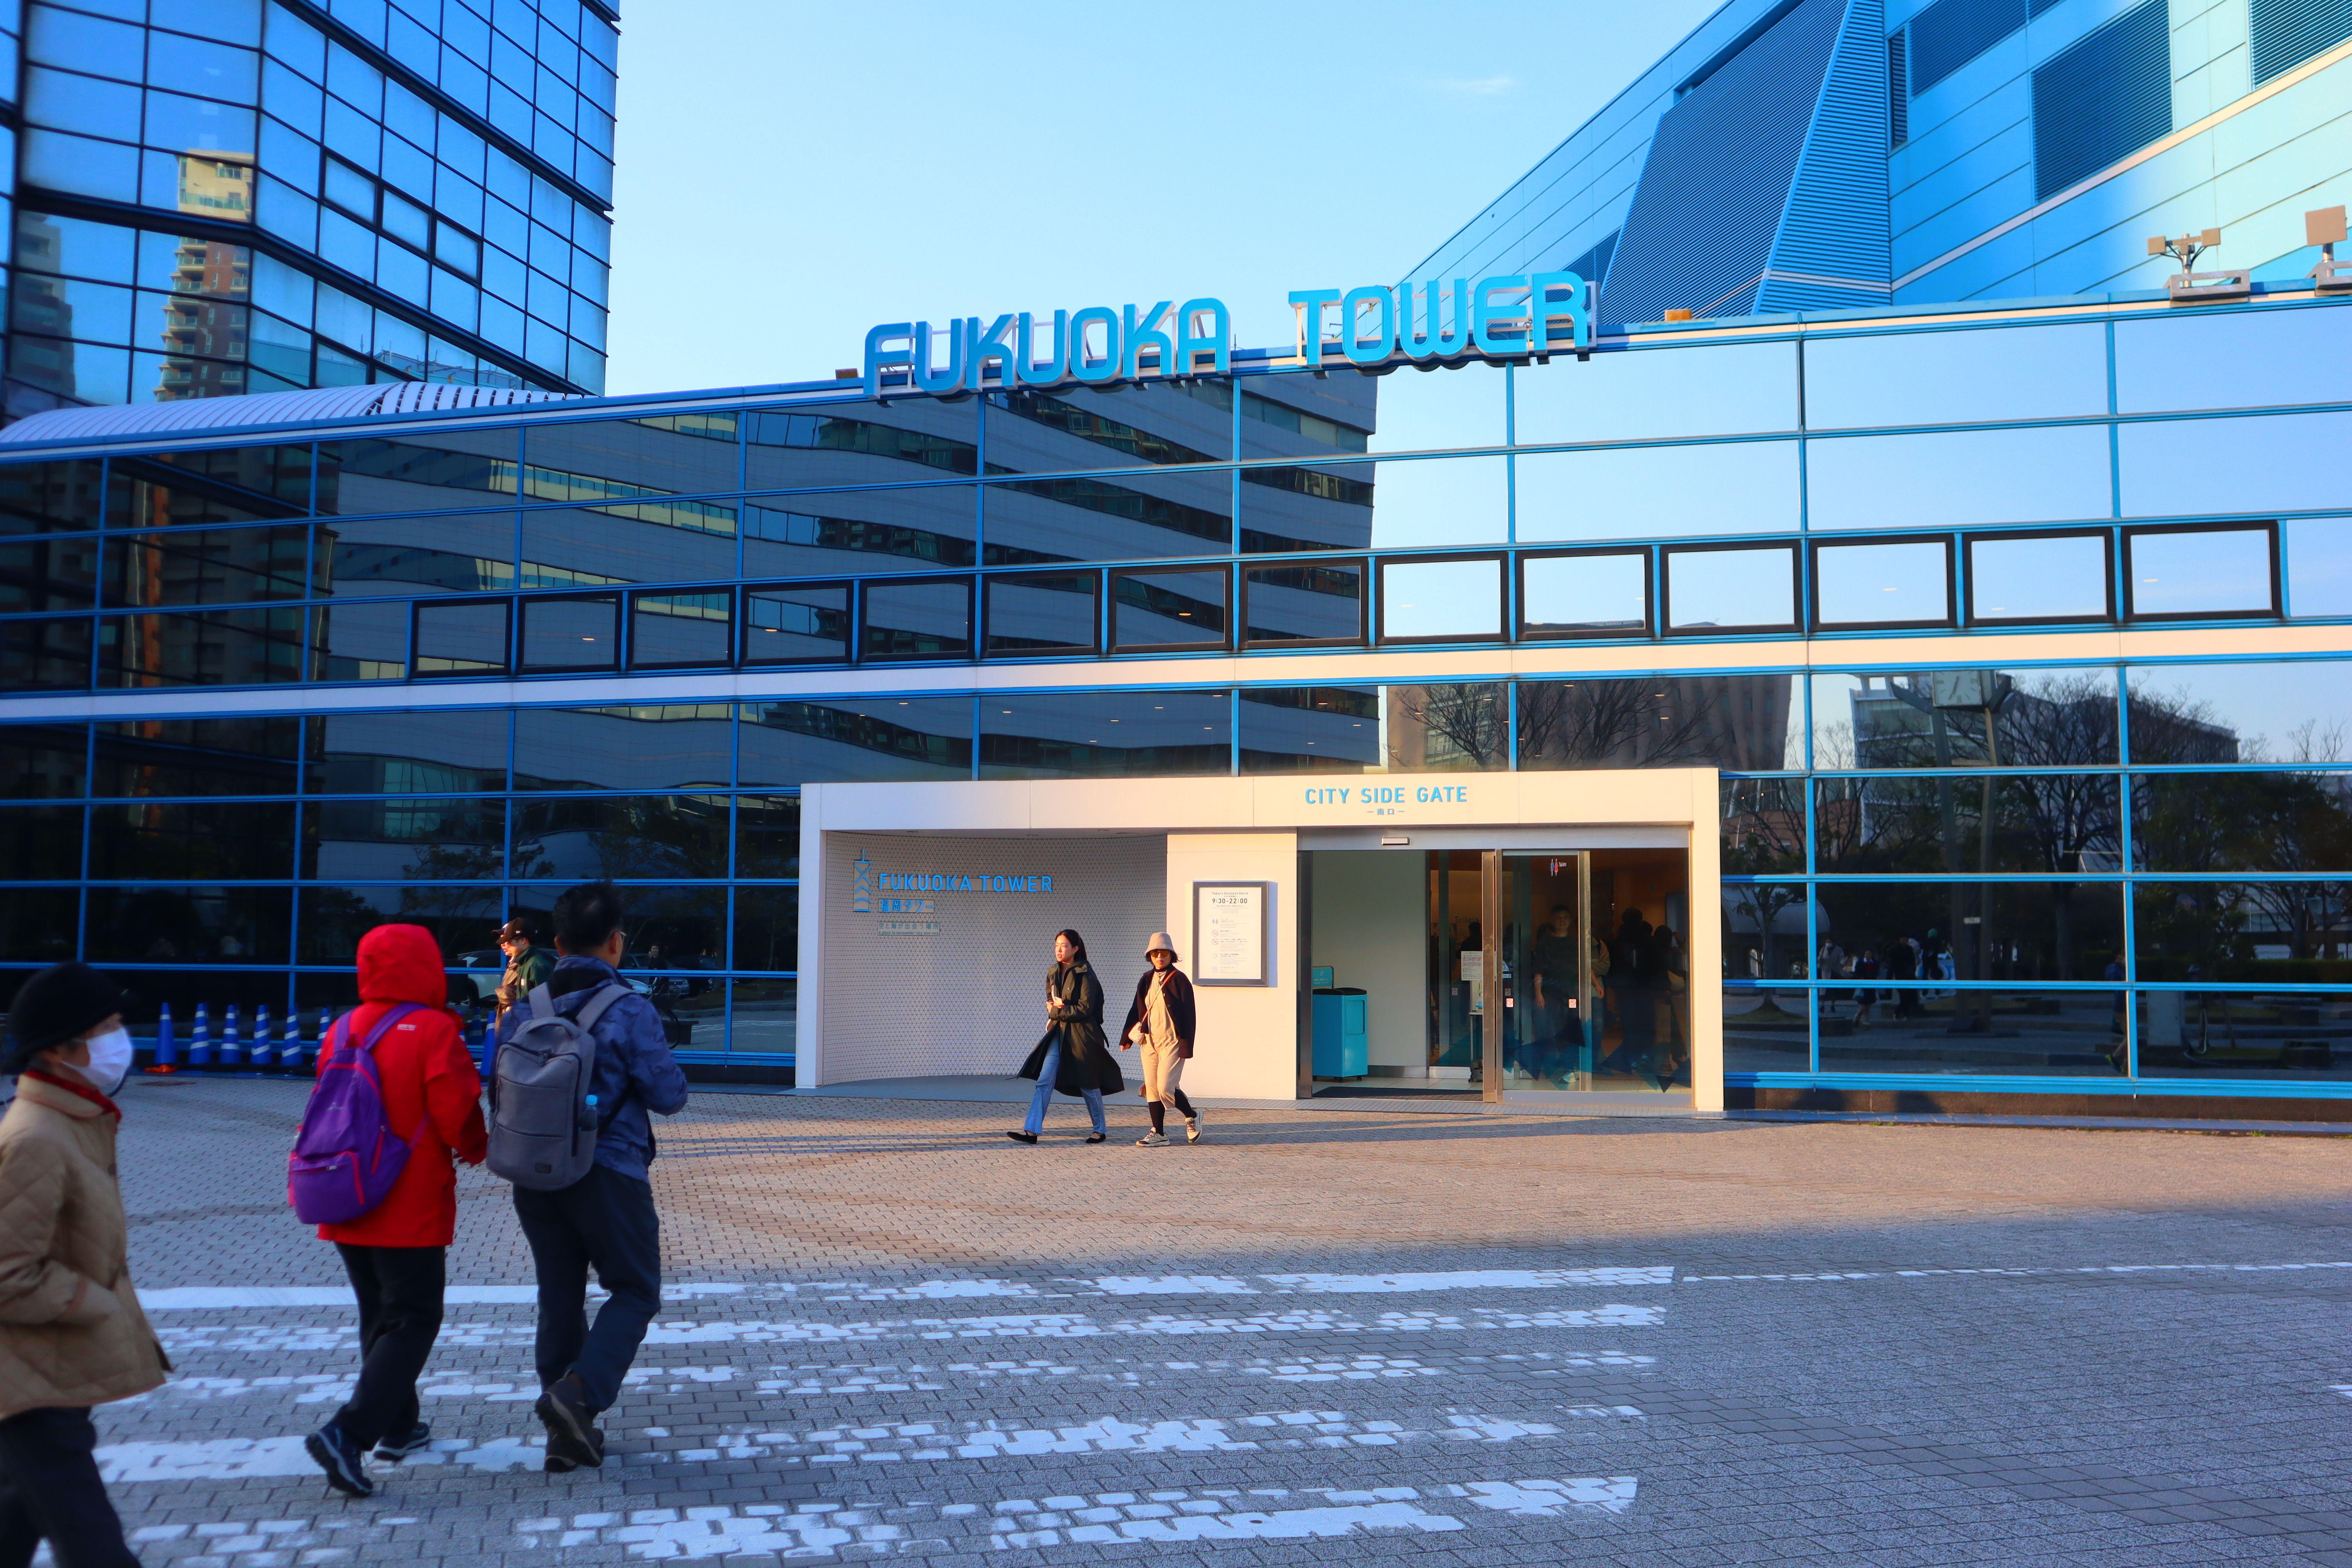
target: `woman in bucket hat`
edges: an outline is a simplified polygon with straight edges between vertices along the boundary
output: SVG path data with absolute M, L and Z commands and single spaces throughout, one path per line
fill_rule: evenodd
M 1166 1107 L 1171 1102 L 1185 1120 L 1187 1142 L 1197 1143 L 1202 1138 L 1201 1114 L 1180 1089 L 1183 1064 L 1192 1057 L 1196 1019 L 1193 986 L 1176 964 L 1178 955 L 1171 934 L 1161 931 L 1151 935 L 1146 954 L 1150 966 L 1139 979 L 1123 1029 L 1121 1050 L 1141 1047 L 1144 1079 L 1143 1089 L 1151 1121 L 1151 1131 L 1137 1141 L 1139 1147 L 1165 1146 Z
M 116 1131 L 121 1115 L 113 1100 L 131 1066 L 131 1042 L 122 1027 L 121 995 L 104 975 L 84 964 L 68 962 L 40 971 L 18 991 L 6 1020 L 12 1038 L 0 1057 L 0 1070 L 19 1074 L 17 1095 L 0 1120 L 0 1556 L 25 1563 L 43 1539 L 62 1568 L 135 1568 L 138 1560 L 127 1546 L 96 1462 L 91 1406 L 143 1394 L 163 1383 L 170 1364 L 142 1311 L 127 1269 L 127 1221 L 116 1173 Z

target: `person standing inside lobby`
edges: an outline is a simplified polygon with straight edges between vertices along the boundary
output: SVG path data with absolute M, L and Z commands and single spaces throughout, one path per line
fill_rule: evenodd
M 1017 1076 L 1035 1079 L 1037 1086 L 1023 1129 L 1006 1132 L 1009 1138 L 1026 1144 L 1036 1144 L 1051 1097 L 1055 1091 L 1085 1098 L 1094 1131 L 1086 1142 L 1093 1145 L 1108 1140 L 1103 1095 L 1121 1091 L 1125 1084 L 1103 1031 L 1104 998 L 1100 981 L 1091 969 L 1082 936 L 1066 928 L 1055 935 L 1055 962 L 1048 974 L 1047 1032 L 1037 1043 Z
M 1175 967 L 1179 957 L 1171 936 L 1165 931 L 1152 934 L 1147 950 L 1148 969 L 1139 980 L 1123 1027 L 1122 1050 L 1141 1047 L 1144 1079 L 1143 1091 L 1151 1121 L 1151 1131 L 1137 1141 L 1139 1147 L 1164 1146 L 1166 1108 L 1172 1103 L 1185 1121 L 1187 1142 L 1198 1143 L 1202 1137 L 1201 1117 L 1179 1084 L 1184 1065 L 1192 1056 L 1196 1020 L 1193 989 L 1189 978 Z

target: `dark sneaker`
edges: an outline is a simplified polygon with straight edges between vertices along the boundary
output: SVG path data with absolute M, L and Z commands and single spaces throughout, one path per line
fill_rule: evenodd
M 373 1452 L 373 1458 L 385 1463 L 398 1463 L 414 1455 L 428 1449 L 431 1440 L 429 1425 L 419 1421 L 405 1436 L 387 1436 L 380 1440 Z
M 598 1467 L 603 1462 L 603 1453 L 593 1436 L 593 1413 L 586 1405 L 584 1386 L 577 1374 L 568 1374 L 549 1386 L 535 1405 L 535 1413 L 547 1430 L 547 1465 L 552 1470 L 558 1461 L 568 1461 L 572 1467 Z
M 344 1436 L 337 1424 L 331 1422 L 304 1438 L 305 1450 L 324 1472 L 331 1487 L 351 1497 L 364 1498 L 372 1495 L 375 1488 L 364 1472 L 362 1452 Z
M 1021 1143 L 1034 1145 L 1039 1142 L 1039 1135 L 1023 1131 L 1007 1131 L 1006 1136 Z
M 1107 1142 L 1108 1133 L 1104 1131 L 1097 1131 L 1088 1136 L 1084 1142 L 1087 1144 L 1099 1144 Z
M 552 1474 L 565 1474 L 581 1467 L 573 1458 L 560 1457 L 551 1451 L 543 1461 L 543 1471 Z M 605 1448 L 605 1435 L 601 1427 L 592 1427 L 591 1432 L 595 1458 L 591 1462 L 592 1468 L 601 1466 Z

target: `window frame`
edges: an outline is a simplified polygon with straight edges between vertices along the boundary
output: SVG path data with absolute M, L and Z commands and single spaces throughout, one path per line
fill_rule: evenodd
M 1231 631 L 1240 648 L 1248 651 L 1356 647 L 1367 646 L 1371 627 L 1372 579 L 1381 565 L 1366 554 L 1303 557 L 1244 557 L 1236 559 L 1235 605 Z M 1356 626 L 1353 636 L 1332 638 L 1302 637 L 1253 638 L 1248 636 L 1252 574 L 1351 565 L 1359 573 Z
M 976 656 L 982 659 L 1013 659 L 1040 658 L 1099 657 L 1104 640 L 1104 573 L 1097 567 L 1074 566 L 1062 569 L 1043 569 L 982 574 L 978 596 L 980 624 L 975 640 Z M 1090 583 L 1092 636 L 1087 643 L 1000 650 L 992 646 L 994 634 L 992 592 L 996 584 L 1021 584 L 1046 578 L 1066 578 L 1083 576 Z
M 409 679 L 414 680 L 511 679 L 518 671 L 518 656 L 516 645 L 520 623 L 513 595 L 430 595 L 413 599 L 409 633 Z M 467 607 L 496 604 L 504 611 L 504 662 L 497 668 L 470 671 L 422 671 L 419 667 L 421 657 L 421 619 L 427 610 Z
M 1947 532 L 1813 536 L 1805 541 L 1805 613 L 1808 631 L 1817 634 L 1916 630 L 1952 630 L 1958 627 L 1958 588 L 1953 534 Z M 1943 616 L 1936 618 L 1908 618 L 1875 621 L 1828 621 L 1823 618 L 1819 575 L 1821 553 L 1825 550 L 1923 544 L 1937 545 L 1942 551 L 1945 578 Z
M 626 591 L 623 619 L 625 632 L 622 665 L 626 671 L 719 669 L 734 668 L 740 639 L 734 627 L 740 607 L 736 584 L 732 583 L 646 586 Z M 719 662 L 698 661 L 642 660 L 637 657 L 636 605 L 641 598 L 674 597 L 690 595 L 724 595 L 730 600 L 726 653 Z
M 2118 606 L 2120 625 L 2137 625 L 2222 621 L 2284 620 L 2278 519 L 2252 521 L 2214 521 L 2120 525 L 2118 572 L 2123 583 L 2123 603 Z M 2131 551 L 2132 542 L 2140 536 L 2173 533 L 2257 532 L 2267 537 L 2270 603 L 2266 609 L 2173 611 L 2140 613 L 2132 608 L 2133 567 Z
M 568 677 L 620 673 L 624 668 L 626 590 L 601 590 L 593 592 L 528 595 L 519 596 L 513 630 L 512 671 L 518 677 Z M 585 664 L 542 668 L 530 664 L 526 652 L 530 633 L 528 622 L 534 605 L 609 601 L 614 608 L 614 646 L 609 661 L 603 664 Z
M 1111 656 L 1144 654 L 1229 653 L 1234 650 L 1235 633 L 1235 605 L 1234 560 L 1227 559 L 1190 563 L 1179 561 L 1161 564 L 1114 568 L 1108 572 L 1106 590 L 1108 615 L 1107 646 Z M 1216 574 L 1223 587 L 1221 604 L 1224 623 L 1218 640 L 1172 644 L 1120 643 L 1118 636 L 1119 584 L 1129 576 L 1164 576 L 1177 574 Z
M 2116 571 L 2119 559 L 2114 526 L 2013 530 L 1969 531 L 1959 534 L 1961 563 L 1965 577 L 1962 594 L 1963 626 L 2000 627 L 2038 626 L 2114 625 L 2117 621 Z M 1972 552 L 1976 543 L 2056 538 L 2085 538 L 2097 537 L 2103 543 L 2105 614 L 2097 616 L 1988 616 L 1979 612 Z
M 1512 606 L 1509 600 L 1514 584 L 1507 549 L 1492 549 L 1463 552 L 1417 552 L 1375 557 L 1378 603 L 1372 613 L 1373 647 L 1507 646 L 1512 640 Z M 1385 628 L 1385 610 L 1388 595 L 1387 574 L 1390 566 L 1474 562 L 1490 561 L 1496 563 L 1496 633 L 1391 637 Z
M 935 662 L 968 662 L 973 659 L 978 630 L 975 573 L 908 574 L 860 580 L 855 595 L 856 661 L 858 665 Z M 965 595 L 966 647 L 961 654 L 877 652 L 873 647 L 868 615 L 872 589 L 921 586 L 944 584 L 961 584 Z
M 740 583 L 736 604 L 737 620 L 735 656 L 738 668 L 781 668 L 799 667 L 834 668 L 853 664 L 861 633 L 861 609 L 857 601 L 857 580 L 846 578 L 801 580 L 767 580 Z M 839 587 L 845 594 L 844 612 L 851 622 L 839 656 L 777 660 L 754 658 L 748 639 L 753 628 L 749 618 L 749 604 L 752 594 L 778 590 L 824 589 Z
M 1669 638 L 1778 634 L 1801 637 L 1805 633 L 1807 607 L 1804 601 L 1806 562 L 1802 538 L 1780 537 L 1759 540 L 1723 541 L 1665 546 L 1661 551 L 1657 603 L 1660 636 Z M 1678 629 L 1674 626 L 1671 562 L 1675 555 L 1721 552 L 1730 551 L 1759 552 L 1773 550 L 1785 551 L 1790 562 L 1790 618 L 1788 622 L 1706 626 Z
M 1602 638 L 1655 638 L 1659 625 L 1659 572 L 1656 550 L 1644 546 L 1605 545 L 1560 549 L 1545 549 L 1516 552 L 1511 586 L 1515 596 L 1511 641 L 1540 643 Z M 1595 556 L 1636 556 L 1643 567 L 1643 607 L 1641 622 L 1633 628 L 1604 627 L 1587 630 L 1531 631 L 1527 616 L 1526 565 L 1531 561 Z

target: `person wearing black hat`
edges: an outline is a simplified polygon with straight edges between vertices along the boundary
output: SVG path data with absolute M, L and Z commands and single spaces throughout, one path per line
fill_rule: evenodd
M 17 1095 L 0 1120 L 0 1561 L 25 1563 L 43 1539 L 62 1568 L 120 1568 L 135 1563 L 93 1458 L 97 1438 L 89 1407 L 144 1393 L 163 1384 L 170 1364 L 142 1310 L 127 1269 L 127 1220 L 116 1174 L 117 1092 L 131 1066 L 131 1046 L 121 1018 L 121 997 L 106 977 L 85 964 L 68 962 L 36 973 L 15 996 L 0 1069 L 19 1074 Z

